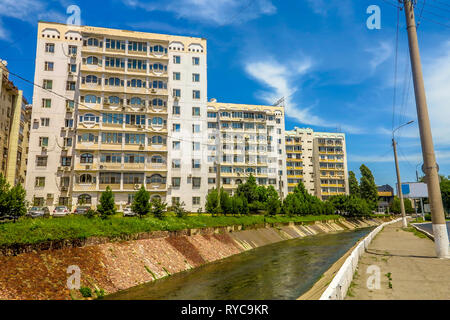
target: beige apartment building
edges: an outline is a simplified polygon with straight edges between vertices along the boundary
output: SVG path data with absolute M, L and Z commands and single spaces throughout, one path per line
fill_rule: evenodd
M 208 104 L 207 114 L 208 122 L 208 153 L 205 157 L 209 168 L 208 173 L 208 181 L 209 189 L 222 187 L 231 194 L 236 190 L 238 185 L 245 182 L 251 173 L 255 178 L 258 184 L 267 186 L 272 185 L 279 193 L 282 198 L 287 194 L 287 184 L 285 168 L 284 121 L 285 116 L 283 107 L 224 103 L 219 103 L 213 98 Z
M 19 183 L 24 184 L 27 170 L 27 159 L 29 140 L 30 122 L 31 108 L 23 95 L 22 90 L 19 90 L 9 78 L 9 73 L 6 60 L 0 60 L 0 75 L 1 79 L 0 84 L 0 149 L 2 153 L 2 157 L 0 171 L 7 180 L 10 185 L 15 185 Z
M 301 180 L 304 184 L 306 189 L 312 194 L 324 200 L 333 195 L 345 194 L 349 194 L 348 179 L 346 146 L 345 133 L 315 132 L 310 128 L 296 128 L 294 130 L 286 131 L 286 165 L 288 188 L 289 193 Z
M 26 188 L 29 200 L 37 205 L 45 205 L 52 208 L 57 205 L 66 205 L 73 207 L 82 204 L 96 206 L 101 193 L 108 185 L 112 188 L 119 209 L 132 202 L 136 190 L 143 184 L 151 193 L 151 197 L 159 197 L 166 201 L 174 197 L 184 202 L 190 211 L 204 206 L 207 189 L 207 166 L 203 164 L 201 156 L 207 149 L 202 143 L 197 150 L 197 142 L 203 141 L 206 127 L 207 78 L 206 69 L 206 39 L 83 26 L 76 26 L 39 21 L 36 58 L 35 82 L 43 87 L 34 89 L 32 121 L 39 124 L 32 129 Z M 204 178 L 199 182 L 195 179 L 195 188 L 191 183 L 195 177 Z

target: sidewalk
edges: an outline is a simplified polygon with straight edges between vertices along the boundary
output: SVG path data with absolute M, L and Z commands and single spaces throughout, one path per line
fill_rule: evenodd
M 401 222 L 387 226 L 376 236 L 365 253 L 361 257 L 351 285 L 348 291 L 346 300 L 384 300 L 407 299 L 450 299 L 450 259 L 435 259 L 434 244 L 430 239 L 420 237 L 411 232 L 401 230 Z M 380 270 L 380 289 L 369 290 L 366 285 L 368 278 L 374 273 L 366 274 L 367 268 L 372 265 L 378 266 Z M 388 288 L 390 283 L 393 288 Z M 389 272 L 391 280 L 388 279 Z

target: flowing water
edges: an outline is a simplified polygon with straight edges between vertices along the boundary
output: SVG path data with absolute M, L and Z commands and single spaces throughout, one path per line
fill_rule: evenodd
M 312 236 L 301 239 L 289 240 L 261 247 L 215 262 L 187 271 L 179 273 L 107 296 L 106 299 L 164 299 L 195 300 L 210 299 L 214 300 L 251 299 L 296 299 L 308 290 L 330 266 L 349 250 L 358 240 L 368 234 L 374 228 L 367 228 L 358 230 Z

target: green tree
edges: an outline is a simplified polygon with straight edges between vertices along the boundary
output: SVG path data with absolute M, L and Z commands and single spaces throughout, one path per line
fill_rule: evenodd
M 361 173 L 360 186 L 360 190 L 361 198 L 364 199 L 372 210 L 376 209 L 378 200 L 378 192 L 373 175 L 370 169 L 366 166 L 363 163 L 360 168 Z
M 150 198 L 150 194 L 145 188 L 143 184 L 141 187 L 135 195 L 134 198 L 131 208 L 132 208 L 132 211 L 139 215 L 140 218 L 149 214 L 151 210 Z
M 185 204 L 184 202 L 180 203 L 179 201 L 176 201 L 172 208 L 176 216 L 180 218 L 183 218 L 187 216 L 187 212 L 184 208 Z
M 12 187 L 9 191 L 7 195 L 7 205 L 9 210 L 9 214 L 14 218 L 14 222 L 20 217 L 25 215 L 27 211 L 27 207 L 25 197 L 26 199 L 26 193 L 25 189 L 19 184 L 15 185 L 17 186 Z
M 396 195 L 393 200 L 389 207 L 391 213 L 400 214 L 401 212 L 400 200 Z M 405 208 L 405 213 L 413 213 L 416 211 L 412 208 L 412 204 L 410 199 L 406 198 L 403 199 Z
M 255 201 L 258 201 L 259 197 L 259 195 L 257 191 L 257 186 L 255 177 L 251 174 L 250 175 L 246 182 L 242 184 L 239 185 L 237 190 L 236 193 L 241 196 L 245 197 L 249 205 Z
M 268 214 L 271 215 L 275 215 L 280 213 L 281 209 L 281 202 L 277 193 L 270 192 L 270 194 L 266 202 L 266 209 Z M 271 186 L 272 188 L 274 187 L 272 186 Z
M 213 190 L 209 191 L 206 197 L 206 201 L 205 208 L 206 212 L 207 212 L 214 216 L 220 212 L 219 201 L 219 194 L 217 190 L 215 189 L 211 189 Z
M 220 190 L 220 211 L 225 215 L 231 213 L 232 209 L 232 201 L 228 193 L 222 187 Z
M 154 197 L 151 201 L 151 212 L 153 215 L 154 216 L 159 219 L 163 219 L 166 210 L 167 204 L 162 201 L 160 197 Z
M 114 195 L 110 187 L 108 186 L 107 185 L 105 192 L 102 193 L 99 202 L 101 203 L 97 206 L 97 210 L 99 213 L 101 218 L 104 219 L 116 213 L 114 197 Z
M 443 204 L 444 208 L 447 213 L 449 213 L 450 209 L 450 180 L 444 176 L 441 177 L 440 186 Z
M 4 216 L 9 215 L 8 199 L 8 195 L 10 191 L 10 186 L 5 177 L 1 174 L 0 175 L 0 216 Z
M 350 195 L 354 195 L 355 196 L 360 197 L 360 189 L 359 184 L 354 172 L 353 171 L 349 171 L 349 189 Z

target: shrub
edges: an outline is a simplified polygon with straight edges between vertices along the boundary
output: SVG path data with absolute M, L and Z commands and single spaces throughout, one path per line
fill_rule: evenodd
M 206 203 L 205 208 L 206 212 L 207 212 L 213 215 L 217 214 L 220 212 L 219 203 L 219 194 L 217 190 L 215 189 L 213 189 L 207 194 L 206 199 Z
M 187 212 L 184 208 L 185 204 L 183 201 L 181 204 L 178 202 L 176 202 L 172 207 L 172 209 L 177 217 L 182 218 L 186 217 L 187 216 Z
M 162 201 L 159 197 L 154 197 L 151 201 L 151 212 L 155 217 L 160 219 L 164 218 L 164 214 L 167 206 L 167 204 Z
M 151 211 L 150 197 L 150 193 L 146 190 L 144 186 L 142 185 L 138 192 L 136 193 L 131 207 L 132 211 L 139 215 L 140 218 L 150 213 Z
M 97 212 L 90 208 L 90 209 L 87 210 L 84 216 L 88 218 L 92 218 L 96 216 L 97 214 Z
M 97 207 L 97 211 L 99 212 L 101 218 L 104 219 L 108 217 L 109 216 L 116 214 L 114 195 L 110 187 L 108 185 L 106 189 L 101 195 L 100 199 L 100 203 Z
M 427 214 L 425 214 L 425 221 L 432 221 L 431 214 L 429 213 Z
M 92 290 L 88 287 L 81 287 L 79 290 L 83 297 L 85 298 L 92 297 Z

